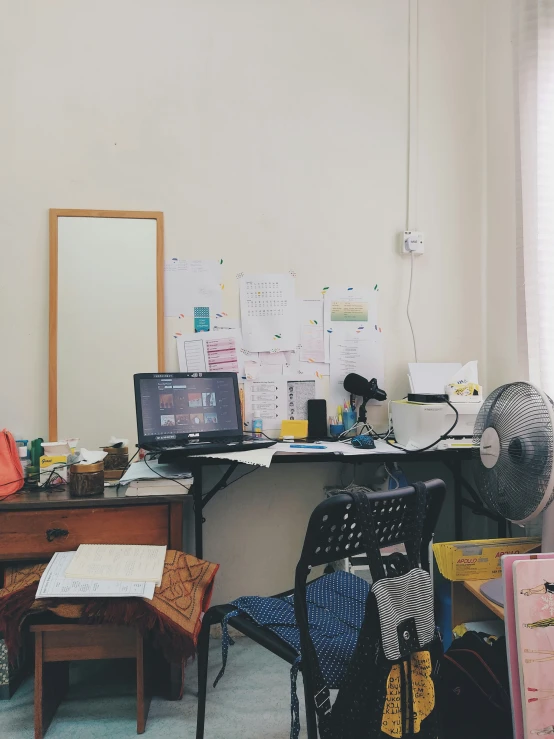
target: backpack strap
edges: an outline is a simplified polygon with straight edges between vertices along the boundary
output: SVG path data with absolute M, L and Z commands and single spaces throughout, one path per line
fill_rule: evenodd
M 406 550 L 408 559 L 412 568 L 420 567 L 421 563 L 421 546 L 424 526 L 427 509 L 427 489 L 424 483 L 420 482 L 415 482 L 413 486 L 416 492 L 412 515 L 406 523 L 408 530 L 408 535 L 405 542 Z

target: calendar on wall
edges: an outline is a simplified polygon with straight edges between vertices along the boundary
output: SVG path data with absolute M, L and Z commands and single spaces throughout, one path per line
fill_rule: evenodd
M 240 276 L 240 302 L 244 349 L 253 352 L 273 352 L 294 350 L 298 342 L 298 331 L 295 316 L 295 280 L 291 274 L 251 274 Z

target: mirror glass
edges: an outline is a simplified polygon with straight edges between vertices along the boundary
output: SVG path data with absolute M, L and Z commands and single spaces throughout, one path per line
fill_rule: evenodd
M 133 373 L 158 371 L 158 310 L 157 270 L 164 259 L 158 260 L 158 247 L 157 222 L 156 218 L 82 217 L 57 217 L 57 255 L 57 439 L 80 438 L 79 446 L 94 449 L 107 445 L 111 436 L 129 439 L 129 454 L 133 455 L 137 437 L 133 385 Z

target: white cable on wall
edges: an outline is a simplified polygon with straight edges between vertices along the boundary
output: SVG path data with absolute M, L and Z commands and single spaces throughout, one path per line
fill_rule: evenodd
M 409 71 L 408 140 L 408 176 L 406 222 L 406 231 L 417 230 L 418 208 L 418 175 L 419 155 L 418 138 L 419 62 L 419 33 L 418 0 L 409 0 Z M 410 252 L 410 277 L 408 298 L 406 308 L 406 313 L 412 337 L 415 362 L 418 362 L 416 338 L 410 313 L 414 267 L 414 253 Z
M 414 254 L 412 251 L 410 254 L 411 265 L 410 263 L 410 277 L 408 299 L 406 308 L 406 312 L 412 336 L 413 345 L 415 361 L 417 363 L 418 361 L 417 348 L 415 335 L 411 318 L 410 313 L 410 305 L 411 301 L 413 278 L 414 258 Z
M 418 202 L 417 195 L 419 155 L 418 146 L 418 110 L 419 88 L 419 37 L 418 0 L 409 0 L 409 67 L 408 71 L 409 79 L 408 144 L 408 184 L 406 222 L 406 230 L 418 230 Z

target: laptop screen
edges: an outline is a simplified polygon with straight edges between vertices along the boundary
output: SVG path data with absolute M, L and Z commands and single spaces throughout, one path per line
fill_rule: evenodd
M 173 440 L 197 440 L 213 438 L 237 437 L 242 435 L 238 382 L 236 373 L 161 373 L 135 375 L 135 393 L 139 442 Z

